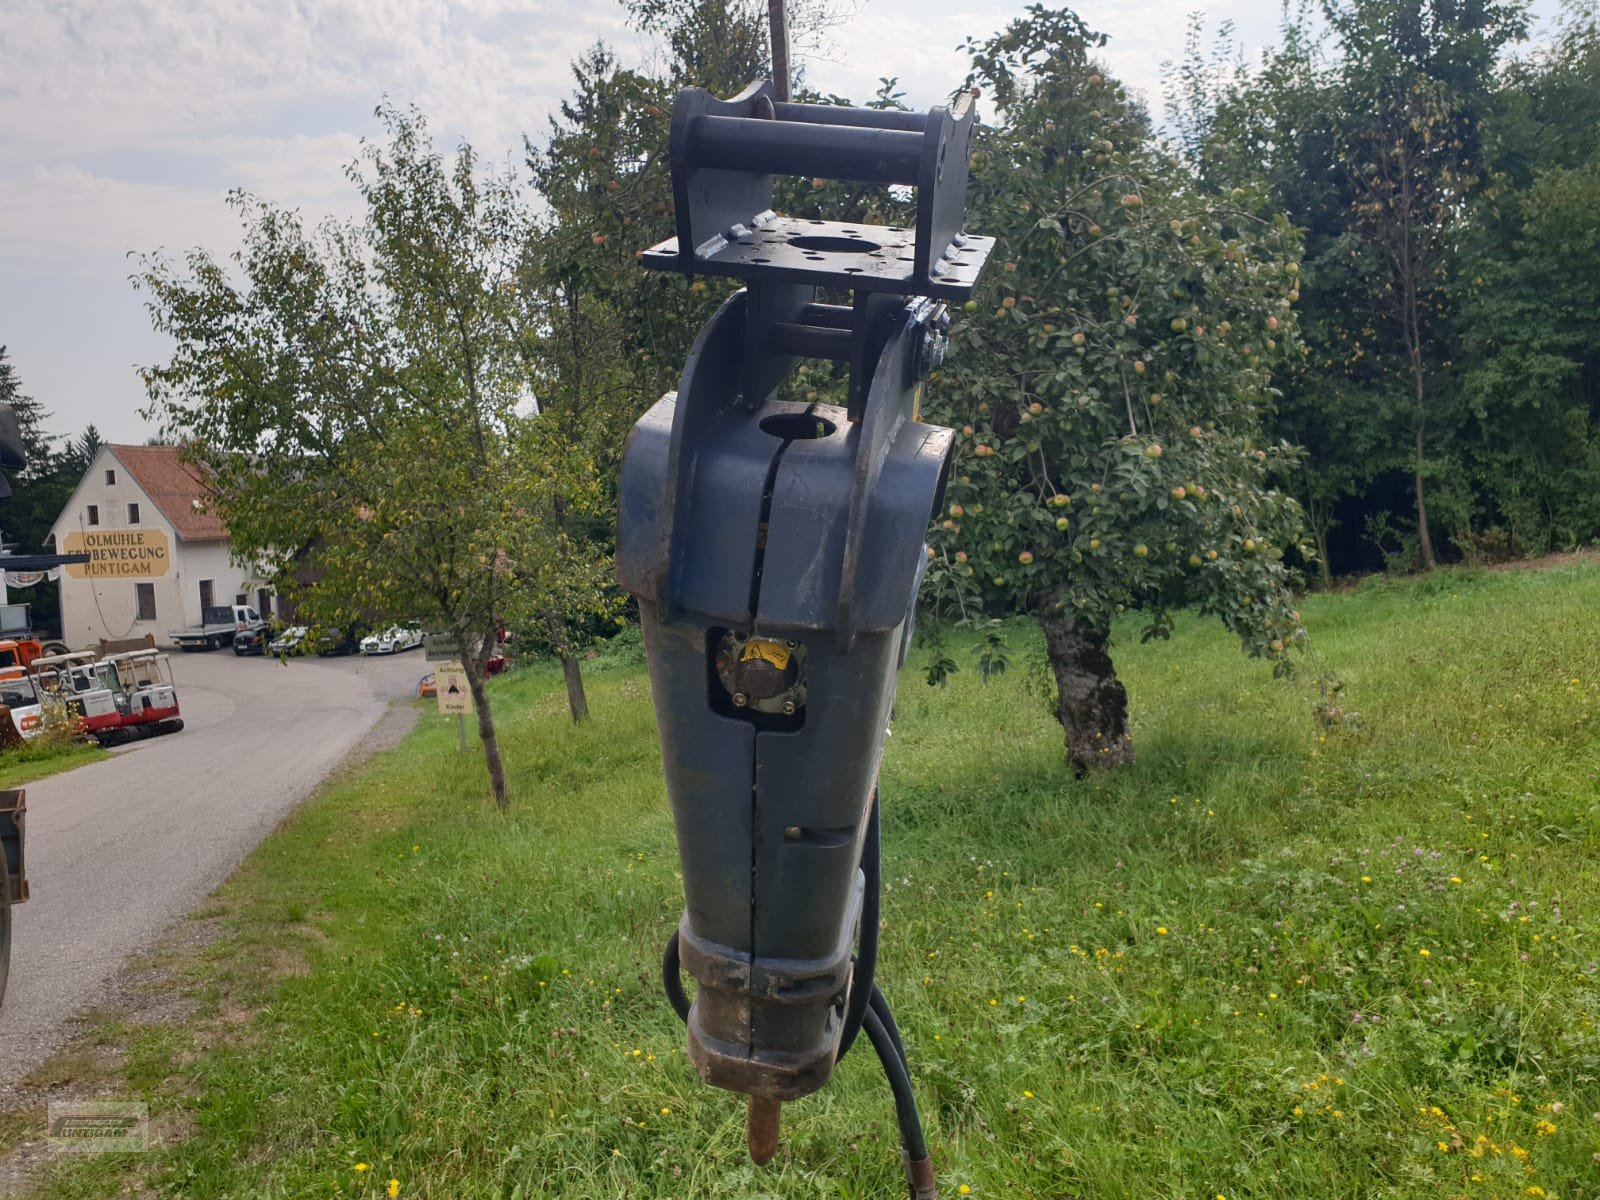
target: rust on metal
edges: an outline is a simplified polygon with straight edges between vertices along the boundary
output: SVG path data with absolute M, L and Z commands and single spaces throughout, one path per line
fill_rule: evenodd
M 904 1158 L 905 1167 L 914 1200 L 938 1200 L 939 1196 L 930 1155 L 919 1159 Z
M 764 1165 L 772 1159 L 777 1149 L 781 1115 L 781 1101 L 773 1098 L 751 1095 L 748 1100 L 747 1121 L 747 1146 L 752 1161 L 758 1165 Z

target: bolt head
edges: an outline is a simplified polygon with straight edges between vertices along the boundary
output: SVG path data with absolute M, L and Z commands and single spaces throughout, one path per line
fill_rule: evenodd
M 748 705 L 748 696 L 742 692 L 735 692 L 732 697 L 732 701 L 736 707 L 744 707 Z
M 794 702 L 791 700 L 783 702 L 782 709 L 783 715 L 790 716 L 794 715 L 797 710 Z

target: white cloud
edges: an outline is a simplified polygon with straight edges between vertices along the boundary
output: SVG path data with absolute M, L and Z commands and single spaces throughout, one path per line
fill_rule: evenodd
M 162 243 L 188 245 L 211 238 L 232 237 L 232 221 L 217 198 L 178 185 L 130 182 L 98 175 L 70 163 L 41 165 L 0 183 L 0 260 L 65 262 L 122 255 L 131 249 L 153 249 Z

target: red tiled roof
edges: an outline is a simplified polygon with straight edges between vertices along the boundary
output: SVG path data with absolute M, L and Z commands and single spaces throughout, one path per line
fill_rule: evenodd
M 211 490 L 201 468 L 182 461 L 179 448 L 166 446 L 111 445 L 109 449 L 150 498 L 184 541 L 227 540 L 229 532 L 210 507 Z

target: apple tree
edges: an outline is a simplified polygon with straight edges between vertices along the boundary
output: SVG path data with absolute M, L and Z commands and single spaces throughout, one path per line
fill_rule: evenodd
M 1284 551 L 1303 547 L 1300 507 L 1274 484 L 1294 453 L 1262 435 L 1274 364 L 1300 353 L 1295 331 L 1298 236 L 1282 217 L 1263 216 L 1249 191 L 1205 195 L 1152 138 L 1142 112 L 1089 56 L 1101 40 L 1070 12 L 1034 9 L 996 36 L 972 45 L 974 78 L 997 109 L 995 123 L 981 129 L 973 154 L 968 225 L 999 239 L 981 291 L 952 330 L 950 357 L 930 386 L 929 414 L 960 431 L 946 506 L 931 529 L 930 597 L 946 610 L 972 614 L 1031 610 L 1043 626 L 1070 763 L 1079 771 L 1132 761 L 1126 694 L 1109 655 L 1111 623 L 1126 610 L 1144 612 L 1147 636 L 1165 636 L 1174 606 L 1193 605 L 1218 616 L 1250 652 L 1286 670 L 1288 649 L 1302 637 Z

